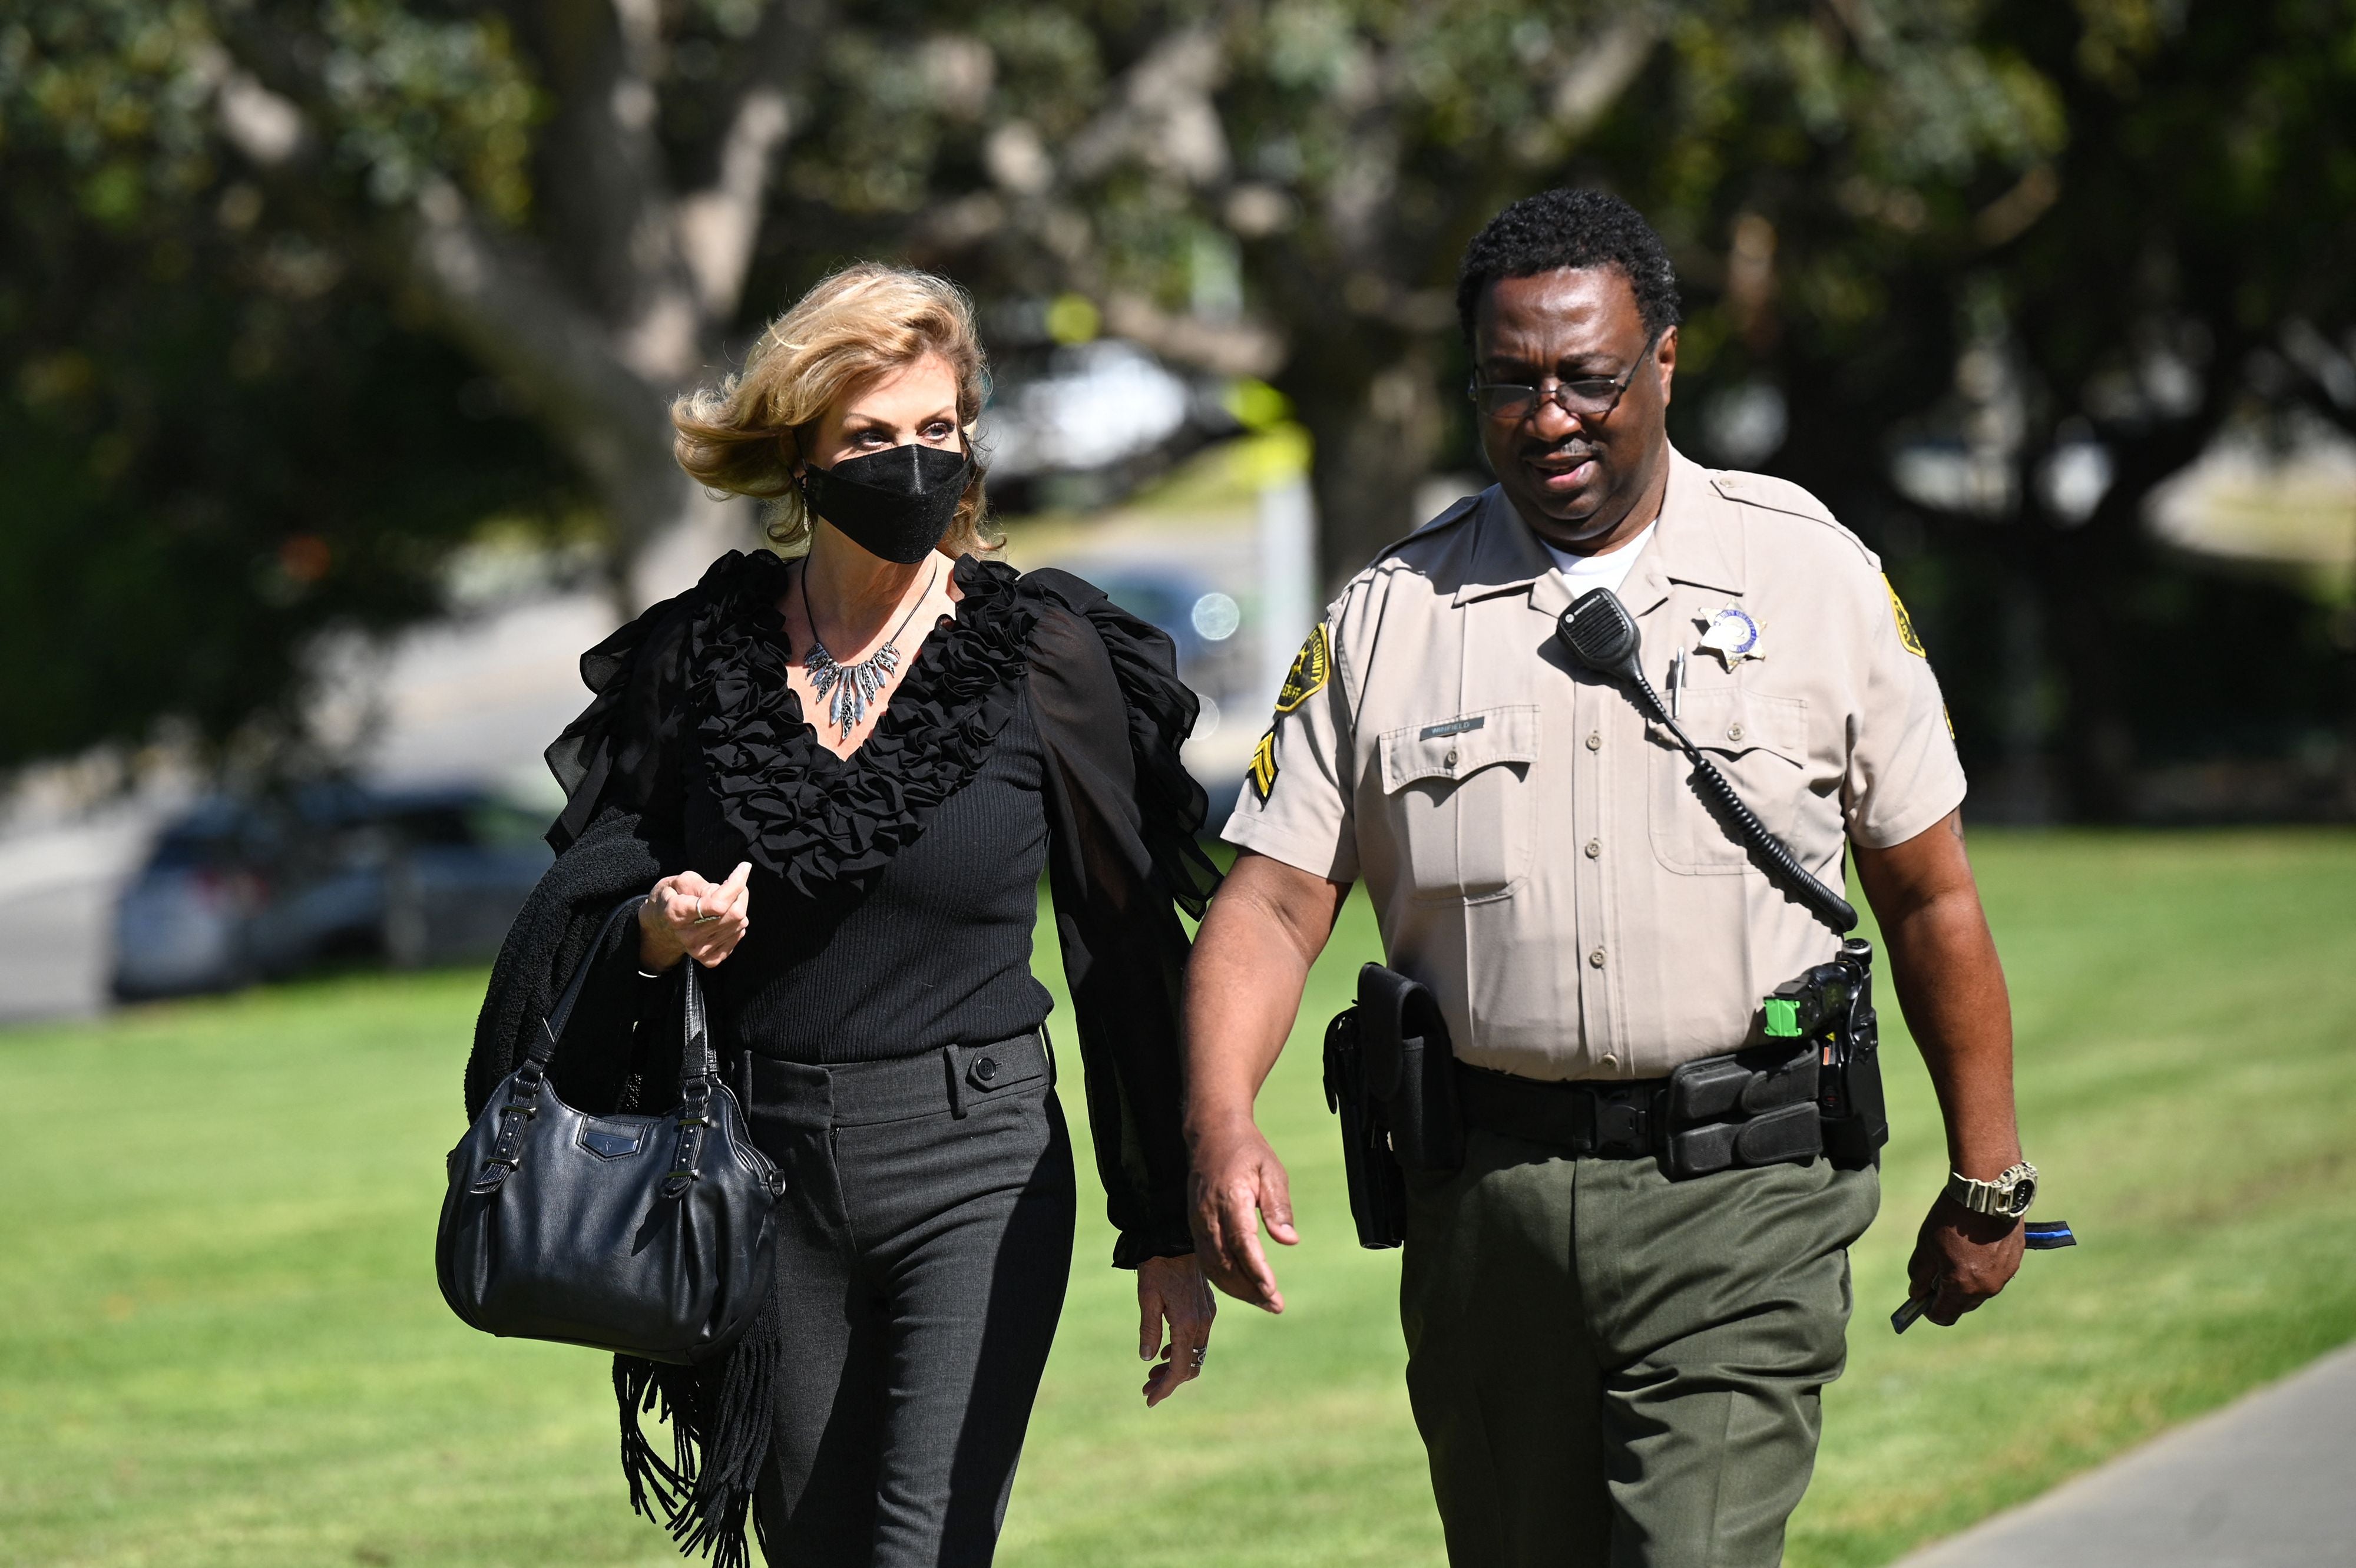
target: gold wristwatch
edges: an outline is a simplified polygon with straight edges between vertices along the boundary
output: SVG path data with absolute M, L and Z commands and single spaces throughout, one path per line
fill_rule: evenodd
M 2018 1219 L 2026 1214 L 2035 1198 L 2039 1180 L 2036 1167 L 2024 1160 L 2004 1170 L 1992 1181 L 1978 1180 L 1951 1171 L 1945 1188 L 1947 1196 L 1970 1211 L 1992 1216 Z

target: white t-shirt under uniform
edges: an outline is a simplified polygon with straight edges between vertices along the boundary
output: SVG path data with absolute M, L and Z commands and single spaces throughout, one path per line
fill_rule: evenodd
M 1602 553 L 1580 555 L 1565 551 L 1543 540 L 1539 541 L 1566 580 L 1574 603 L 1584 595 L 1598 588 L 1609 589 L 1616 595 L 1658 527 L 1658 519 L 1622 547 Z

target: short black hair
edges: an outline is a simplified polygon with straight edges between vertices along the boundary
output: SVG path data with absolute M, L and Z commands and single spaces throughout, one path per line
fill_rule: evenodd
M 1467 246 L 1460 269 L 1456 297 L 1461 326 L 1467 344 L 1472 342 L 1475 316 L 1483 293 L 1496 278 L 1529 276 L 1556 270 L 1613 266 L 1628 279 L 1648 336 L 1681 321 L 1681 300 L 1675 271 L 1658 234 L 1632 205 L 1604 191 L 1582 188 L 1555 188 L 1517 200 L 1494 216 Z

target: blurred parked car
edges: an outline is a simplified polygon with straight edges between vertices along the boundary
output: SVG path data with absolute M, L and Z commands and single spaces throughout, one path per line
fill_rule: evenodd
M 386 884 L 382 930 L 385 957 L 403 968 L 493 957 L 517 913 L 553 856 L 543 838 L 545 817 L 482 791 L 398 797 L 388 801 L 382 816 L 396 848 Z
M 251 924 L 266 899 L 265 870 L 276 861 L 278 824 L 272 816 L 228 800 L 208 800 L 165 828 L 143 868 L 122 894 L 115 914 L 112 991 L 124 999 L 232 987 L 249 982 L 257 972 L 250 940 Z
M 488 957 L 551 857 L 536 816 L 485 789 L 467 787 L 381 792 L 350 786 L 316 786 L 268 800 L 218 798 L 204 802 L 168 826 L 117 906 L 112 989 L 124 999 L 230 988 L 290 973 L 322 959 L 375 956 L 404 967 Z

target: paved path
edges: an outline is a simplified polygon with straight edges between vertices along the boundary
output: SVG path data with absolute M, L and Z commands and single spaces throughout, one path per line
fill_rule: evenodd
M 2356 1563 L 2356 1346 L 2349 1347 L 2218 1412 L 2170 1433 L 2013 1511 L 1903 1560 L 1896 1568 L 2325 1568 Z

